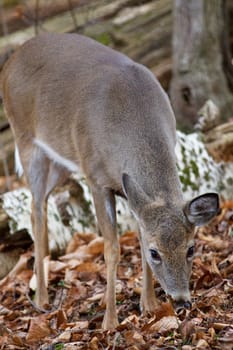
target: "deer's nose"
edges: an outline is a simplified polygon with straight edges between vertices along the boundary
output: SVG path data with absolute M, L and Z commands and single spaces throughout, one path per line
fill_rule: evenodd
M 179 300 L 174 302 L 174 307 L 177 314 L 178 314 L 185 309 L 191 309 L 192 305 L 190 301 Z

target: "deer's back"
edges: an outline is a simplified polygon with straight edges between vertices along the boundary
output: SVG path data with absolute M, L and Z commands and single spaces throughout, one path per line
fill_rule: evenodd
M 26 136 L 30 139 L 39 139 L 64 157 L 75 162 L 80 161 L 88 177 L 95 177 L 94 182 L 101 178 L 103 183 L 116 187 L 120 186 L 120 174 L 124 171 L 130 173 L 131 169 L 141 167 L 146 160 L 150 165 L 152 174 L 161 164 L 161 156 L 166 164 L 166 157 L 173 168 L 174 162 L 168 154 L 174 148 L 175 138 L 175 120 L 166 96 L 159 84 L 150 72 L 144 67 L 135 63 L 125 56 L 90 39 L 74 34 L 44 34 L 25 43 L 11 58 L 3 70 L 1 81 L 4 104 L 17 139 Z

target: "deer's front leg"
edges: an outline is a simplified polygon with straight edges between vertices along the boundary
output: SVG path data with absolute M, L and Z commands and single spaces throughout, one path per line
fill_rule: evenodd
M 95 189 L 92 190 L 95 206 L 96 212 L 99 228 L 104 238 L 104 255 L 107 268 L 107 279 L 106 302 L 106 310 L 102 326 L 105 329 L 113 329 L 118 325 L 118 321 L 116 309 L 116 280 L 117 266 L 119 261 L 120 251 L 119 244 L 116 231 L 116 220 L 115 199 L 114 194 L 109 190 L 101 190 Z
M 44 266 L 44 259 L 49 253 L 48 231 L 47 224 L 47 204 L 48 196 L 55 186 L 64 180 L 68 175 L 68 171 L 61 167 L 55 163 L 51 162 L 41 150 L 37 148 L 32 148 L 30 155 L 30 162 L 26 172 L 27 177 L 31 190 L 33 199 L 32 202 L 32 222 L 35 246 L 35 268 L 37 284 L 36 295 L 35 302 L 41 309 L 46 304 L 48 304 L 48 294 L 45 277 Z
M 45 201 L 41 203 L 41 209 L 36 205 L 33 199 L 32 206 L 32 220 L 34 236 L 35 246 L 35 268 L 37 283 L 36 296 L 35 300 L 37 305 L 41 308 L 43 308 L 45 304 L 48 304 L 48 293 L 45 279 L 44 266 L 44 259 L 49 253 L 48 243 L 47 224 L 47 202 Z
M 147 262 L 144 254 L 142 245 L 141 241 L 141 237 L 140 240 L 141 247 L 142 265 L 142 271 L 143 277 L 142 275 L 143 283 L 140 304 L 141 311 L 144 315 L 148 312 L 150 313 L 154 313 L 156 308 L 157 306 L 158 308 L 158 302 L 155 296 L 154 286 L 153 281 L 153 277 L 152 272 Z

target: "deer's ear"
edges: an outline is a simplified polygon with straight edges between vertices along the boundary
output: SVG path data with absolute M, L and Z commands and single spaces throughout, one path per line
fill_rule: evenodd
M 128 201 L 130 207 L 135 214 L 138 214 L 141 208 L 149 202 L 149 199 L 147 195 L 142 189 L 140 185 L 127 174 L 123 172 L 122 179 L 122 187 L 125 195 Z
M 189 222 L 197 226 L 201 226 L 204 225 L 209 222 L 212 218 L 220 213 L 219 200 L 219 196 L 215 193 L 207 193 L 205 194 L 197 197 L 187 203 L 184 209 L 185 214 Z

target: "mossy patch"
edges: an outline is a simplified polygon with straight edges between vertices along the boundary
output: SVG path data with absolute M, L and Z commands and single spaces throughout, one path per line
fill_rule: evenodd
M 22 2 L 19 0 L 3 0 L 3 6 L 5 7 L 9 7 L 17 5 L 18 5 Z
M 108 32 L 104 32 L 99 34 L 95 37 L 95 41 L 96 40 L 102 44 L 108 46 L 110 45 L 112 40 L 111 41 L 111 37 L 109 33 Z

